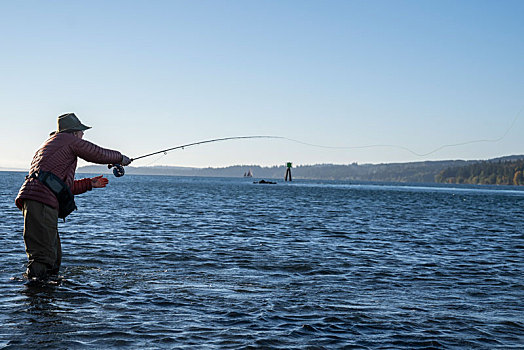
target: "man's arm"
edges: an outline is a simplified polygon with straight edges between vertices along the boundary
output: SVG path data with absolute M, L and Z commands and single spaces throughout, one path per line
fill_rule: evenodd
M 74 153 L 79 157 L 89 162 L 100 164 L 109 164 L 120 163 L 123 159 L 123 155 L 119 152 L 115 150 L 106 149 L 96 145 L 88 141 L 80 139 L 77 139 L 71 146 Z
M 92 190 L 92 188 L 101 188 L 105 187 L 109 183 L 108 179 L 103 177 L 102 175 L 96 177 L 90 178 L 86 178 L 74 181 L 72 191 L 73 195 L 81 194 L 86 192 Z

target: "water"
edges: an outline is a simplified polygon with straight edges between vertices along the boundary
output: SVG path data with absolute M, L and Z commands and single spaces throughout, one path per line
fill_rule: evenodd
M 111 177 L 108 189 L 97 189 L 76 198 L 80 210 L 72 214 L 68 222 L 59 224 L 64 253 L 61 286 L 27 287 L 21 277 L 26 260 L 22 236 L 23 217 L 12 203 L 25 174 L 0 172 L 0 240 L 3 256 L 0 263 L 0 348 L 139 348 L 143 349 L 174 348 L 306 348 L 391 349 L 442 348 L 515 349 L 524 347 L 524 192 L 518 188 L 409 186 L 306 181 L 272 185 L 256 185 L 245 179 L 126 176 L 119 179 Z

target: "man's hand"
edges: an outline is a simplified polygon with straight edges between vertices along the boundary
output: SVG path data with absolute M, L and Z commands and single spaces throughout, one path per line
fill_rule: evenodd
M 106 187 L 106 186 L 108 183 L 108 179 L 103 177 L 103 175 L 98 176 L 93 178 L 91 178 L 92 186 L 94 188 L 101 188 Z
M 126 166 L 130 164 L 132 161 L 131 159 L 124 155 L 122 155 L 122 159 L 121 164 L 122 166 Z

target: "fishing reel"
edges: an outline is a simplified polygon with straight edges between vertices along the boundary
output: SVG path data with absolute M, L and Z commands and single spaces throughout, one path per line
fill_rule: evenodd
M 125 172 L 124 168 L 122 165 L 118 164 L 110 164 L 108 165 L 108 169 L 114 168 L 113 169 L 113 173 L 115 177 L 120 177 L 124 176 Z

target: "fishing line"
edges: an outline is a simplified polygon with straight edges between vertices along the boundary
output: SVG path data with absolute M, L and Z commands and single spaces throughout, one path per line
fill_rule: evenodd
M 499 142 L 504 139 L 513 127 L 520 115 L 524 110 L 523 106 L 520 111 L 516 114 L 513 120 L 502 136 L 492 139 L 482 139 L 463 142 L 460 143 L 443 145 L 437 148 L 430 152 L 423 154 L 419 154 L 415 153 L 416 155 L 421 156 L 426 156 L 437 152 L 445 148 L 461 146 L 466 145 L 478 143 L 495 143 Z
M 166 149 L 132 158 L 131 161 L 137 160 L 163 153 L 163 155 L 157 159 L 153 160 L 150 164 L 154 163 L 171 151 L 197 145 L 231 140 L 248 139 L 280 139 L 308 146 L 327 149 L 337 149 L 344 150 L 374 148 L 394 148 L 401 149 L 419 157 L 427 156 L 433 154 L 446 148 L 455 147 L 478 143 L 495 143 L 499 142 L 506 137 L 509 132 L 513 127 L 520 115 L 524 110 L 523 106 L 515 116 L 510 125 L 500 137 L 492 139 L 481 139 L 452 144 L 445 144 L 425 153 L 419 153 L 407 147 L 393 144 L 379 144 L 356 146 L 329 146 L 309 143 L 287 137 L 267 135 L 241 136 L 218 138 L 190 143 Z M 119 164 L 109 164 L 108 168 L 114 167 L 113 172 L 116 177 L 122 177 L 125 173 L 124 168 Z
M 146 167 L 157 162 L 163 158 L 166 157 L 167 153 L 164 153 L 159 156 L 155 158 L 150 162 L 142 166 L 146 166 Z
M 413 150 L 407 147 L 398 145 L 390 144 L 378 144 L 358 146 L 329 146 L 314 144 L 309 143 L 298 140 L 288 138 L 284 137 L 286 140 L 305 145 L 313 147 L 329 149 L 336 149 L 345 150 L 356 149 L 379 148 L 392 148 L 401 149 L 406 151 L 414 155 L 421 157 L 430 155 L 442 150 L 442 149 L 461 146 L 479 143 L 495 143 L 499 142 L 504 139 L 513 127 L 520 115 L 524 110 L 524 105 L 519 112 L 515 116 L 513 120 L 509 126 L 501 136 L 497 138 L 491 139 L 480 139 L 463 142 L 452 144 L 448 144 L 442 145 L 428 152 L 424 153 L 420 153 Z

